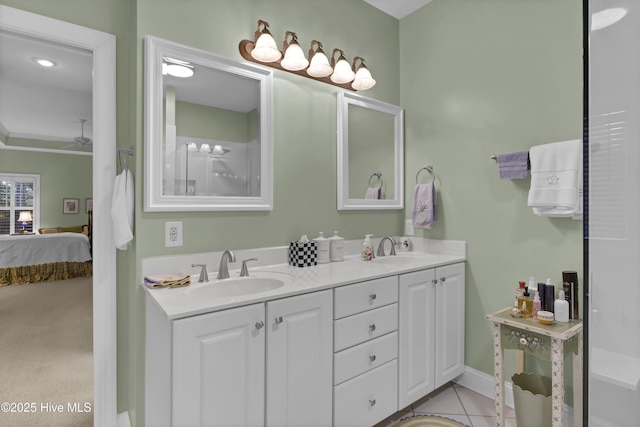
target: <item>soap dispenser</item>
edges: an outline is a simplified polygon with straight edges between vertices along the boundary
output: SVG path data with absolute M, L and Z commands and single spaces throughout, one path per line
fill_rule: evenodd
M 374 258 L 373 245 L 371 240 L 372 234 L 366 234 L 362 246 L 361 259 L 364 261 L 370 261 Z

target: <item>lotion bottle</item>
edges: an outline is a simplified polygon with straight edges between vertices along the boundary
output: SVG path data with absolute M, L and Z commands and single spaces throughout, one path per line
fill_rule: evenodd
M 371 241 L 372 234 L 366 234 L 362 246 L 361 259 L 364 261 L 370 261 L 372 260 L 374 256 L 373 251 L 373 245 Z
M 537 314 L 541 309 L 541 302 L 538 291 L 535 291 L 535 295 L 533 301 L 533 317 L 536 321 L 538 317 Z
M 554 316 L 556 322 L 567 323 L 569 320 L 569 303 L 565 299 L 564 291 L 560 290 L 558 294 L 558 298 L 554 301 Z

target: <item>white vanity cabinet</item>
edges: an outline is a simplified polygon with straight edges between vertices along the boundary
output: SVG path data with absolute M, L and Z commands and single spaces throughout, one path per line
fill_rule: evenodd
M 336 288 L 334 294 L 334 414 L 333 425 L 337 427 L 371 426 L 397 411 L 397 398 L 398 302 L 398 276 L 391 276 Z
M 265 348 L 265 308 L 263 303 L 173 321 L 172 404 L 172 426 L 264 426 Z
M 404 408 L 464 372 L 465 263 L 458 263 L 399 275 L 399 373 L 399 407 Z
M 267 302 L 267 322 L 266 423 L 267 427 L 283 427 L 330 426 L 332 410 L 332 352 L 333 330 L 332 325 L 333 311 L 332 290 L 326 290 Z
M 161 426 L 242 426 L 251 427 L 262 426 L 285 427 L 332 425 L 333 291 L 326 290 L 169 321 L 153 303 L 147 302 L 146 425 Z

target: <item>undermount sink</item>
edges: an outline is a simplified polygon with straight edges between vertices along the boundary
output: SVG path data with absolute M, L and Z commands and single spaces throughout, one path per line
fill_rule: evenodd
M 281 287 L 286 283 L 278 279 L 262 277 L 240 277 L 218 280 L 186 291 L 187 295 L 193 297 L 211 297 L 216 298 L 241 296 L 255 294 L 270 291 Z

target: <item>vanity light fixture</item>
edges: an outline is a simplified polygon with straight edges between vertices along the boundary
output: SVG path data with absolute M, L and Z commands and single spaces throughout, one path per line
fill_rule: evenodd
M 200 150 L 199 151 L 203 153 L 210 153 L 211 151 L 210 145 L 206 143 L 204 143 L 200 146 Z
M 163 75 L 168 75 L 176 77 L 185 78 L 191 77 L 195 74 L 194 66 L 189 62 L 165 56 L 163 57 L 162 70 Z
M 240 54 L 244 59 L 274 68 L 310 78 L 350 90 L 365 90 L 373 87 L 376 83 L 361 57 L 354 57 L 353 66 L 350 65 L 341 49 L 334 49 L 330 63 L 323 51 L 322 44 L 316 40 L 311 41 L 308 57 L 305 57 L 298 41 L 297 34 L 286 30 L 282 52 L 277 49 L 276 43 L 268 28 L 269 24 L 265 21 L 258 19 L 258 25 L 253 40 L 242 40 L 239 45 Z M 360 59 L 360 66 L 356 68 L 356 61 Z M 333 57 L 339 52 L 338 58 Z

